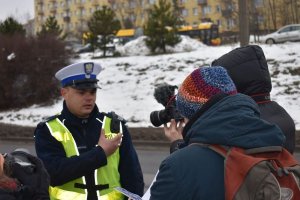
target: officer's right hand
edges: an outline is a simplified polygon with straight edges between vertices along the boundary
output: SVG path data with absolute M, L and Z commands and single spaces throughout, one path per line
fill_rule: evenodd
M 107 157 L 114 153 L 118 147 L 120 147 L 122 140 L 123 135 L 122 133 L 118 133 L 115 137 L 111 139 L 107 139 L 105 136 L 105 133 L 103 129 L 101 131 L 100 137 L 98 143 L 99 146 L 101 146 L 105 153 Z

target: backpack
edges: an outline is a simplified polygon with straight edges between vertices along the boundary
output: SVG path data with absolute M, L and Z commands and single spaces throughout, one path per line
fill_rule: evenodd
M 225 199 L 228 200 L 300 200 L 300 166 L 298 162 L 288 151 L 281 147 L 275 146 L 256 148 L 247 150 L 236 147 L 230 147 L 230 148 L 218 145 L 209 145 L 208 147 L 225 158 L 224 165 Z

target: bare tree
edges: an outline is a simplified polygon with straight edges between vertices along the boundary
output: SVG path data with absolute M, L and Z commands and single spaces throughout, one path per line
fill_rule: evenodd
M 248 0 L 239 0 L 239 28 L 240 42 L 240 46 L 245 46 L 249 44 L 249 31 L 248 10 L 247 8 Z
M 277 29 L 277 23 L 276 8 L 277 8 L 276 4 L 276 0 L 268 0 L 269 7 L 271 16 L 271 20 L 273 24 L 274 29 Z

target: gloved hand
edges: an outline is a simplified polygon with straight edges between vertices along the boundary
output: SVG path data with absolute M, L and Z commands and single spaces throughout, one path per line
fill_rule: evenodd
M 50 181 L 49 176 L 42 162 L 38 158 L 27 153 L 23 152 L 24 155 L 29 161 L 31 163 L 35 166 L 33 171 L 31 170 L 26 169 L 26 166 L 22 166 L 18 163 L 14 163 L 12 167 L 12 177 L 17 178 L 20 182 L 22 185 L 21 190 L 23 190 L 24 194 L 30 196 L 29 200 L 30 199 L 37 200 L 48 200 L 49 198 L 49 192 L 48 192 Z

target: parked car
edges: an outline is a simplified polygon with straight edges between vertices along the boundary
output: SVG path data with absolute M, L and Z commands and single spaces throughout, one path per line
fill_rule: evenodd
M 261 41 L 264 43 L 269 44 L 280 43 L 290 41 L 300 41 L 300 24 L 290 24 L 292 25 L 287 25 L 279 29 L 275 32 L 271 33 L 261 37 Z
M 92 52 L 93 50 L 92 45 L 89 43 L 87 43 L 87 44 L 78 48 L 73 51 L 76 53 L 81 53 Z

